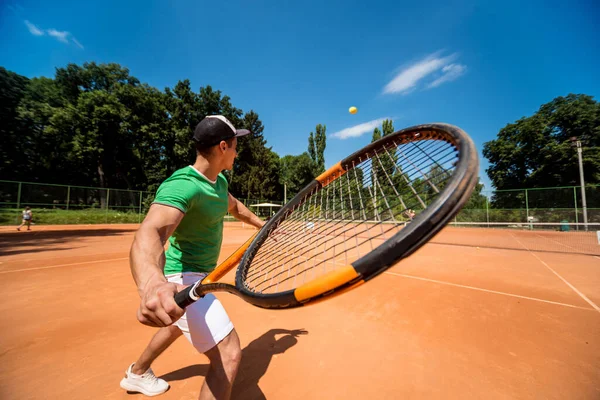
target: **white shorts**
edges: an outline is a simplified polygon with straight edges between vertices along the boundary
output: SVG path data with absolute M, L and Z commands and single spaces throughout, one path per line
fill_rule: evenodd
M 187 307 L 186 312 L 176 323 L 185 336 L 199 352 L 204 353 L 212 348 L 225 338 L 234 328 L 233 324 L 221 303 L 214 295 L 209 293 L 191 305 Z M 188 286 L 203 278 L 208 274 L 202 273 L 186 272 L 182 273 L 165 275 L 168 281 Z

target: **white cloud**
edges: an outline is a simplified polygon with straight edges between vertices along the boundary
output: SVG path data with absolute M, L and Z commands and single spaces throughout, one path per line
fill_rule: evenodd
M 84 49 L 84 46 L 78 41 L 73 37 L 72 38 L 73 43 L 75 43 L 79 48 Z
M 42 36 L 45 34 L 44 31 L 40 30 L 37 26 L 31 23 L 27 20 L 24 21 L 30 33 L 36 36 Z
M 432 82 L 426 88 L 435 88 L 443 83 L 452 81 L 464 74 L 467 68 L 465 65 L 457 64 L 449 64 L 442 68 L 443 75 Z
M 334 133 L 330 135 L 332 137 L 342 139 L 342 140 L 355 137 L 358 137 L 368 132 L 371 132 L 382 123 L 385 119 L 392 119 L 394 118 L 389 118 L 381 118 L 364 123 L 350 127 Z
M 59 31 L 55 29 L 48 29 L 47 32 L 50 36 L 54 37 L 58 40 L 64 43 L 68 43 L 68 37 L 70 33 L 66 31 Z
M 425 86 L 428 88 L 436 87 L 443 83 L 456 79 L 463 74 L 466 69 L 465 65 L 450 63 L 458 57 L 456 53 L 446 56 L 441 56 L 441 52 L 436 52 L 402 69 L 385 87 L 383 91 L 384 94 L 391 94 L 396 93 L 403 94 L 407 94 L 416 89 L 418 83 L 437 71 L 441 70 L 445 74 Z
M 84 47 L 70 32 L 66 31 L 61 31 L 51 28 L 53 29 L 42 30 L 28 20 L 24 20 L 25 23 L 31 34 L 38 36 L 43 36 L 47 34 L 52 37 L 63 43 L 69 44 L 69 39 L 77 46 L 82 49 L 84 49 Z

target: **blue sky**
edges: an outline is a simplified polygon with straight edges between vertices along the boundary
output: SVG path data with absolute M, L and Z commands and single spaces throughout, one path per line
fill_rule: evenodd
M 54 76 L 54 68 L 88 61 L 120 63 L 142 81 L 161 89 L 174 86 L 178 80 L 189 78 L 195 91 L 208 84 L 230 96 L 234 105 L 246 111 L 255 110 L 263 121 L 267 143 L 281 156 L 306 152 L 309 134 L 319 123 L 327 126 L 326 166 L 330 165 L 371 141 L 372 130 L 383 118 L 393 118 L 396 129 L 429 122 L 445 122 L 457 125 L 471 135 L 481 153 L 484 142 L 494 139 L 502 126 L 535 112 L 541 104 L 568 93 L 586 93 L 600 100 L 600 29 L 597 23 L 600 13 L 597 0 L 504 2 L 458 0 L 420 2 L 390 1 L 222 1 L 55 1 L 3 0 L 0 6 L 0 65 L 26 76 Z M 487 188 L 492 188 L 485 172 L 487 162 L 481 155 L 481 178 Z M 358 114 L 348 114 L 349 106 L 358 106 Z

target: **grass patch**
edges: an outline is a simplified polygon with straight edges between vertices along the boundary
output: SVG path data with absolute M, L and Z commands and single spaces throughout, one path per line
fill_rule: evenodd
M 138 212 L 133 210 L 114 210 L 88 209 L 72 210 L 50 209 L 32 209 L 33 213 L 33 222 L 37 225 L 87 224 L 99 224 L 138 223 L 142 221 L 145 215 L 140 216 Z M 0 225 L 19 225 L 22 220 L 22 210 L 5 208 L 0 210 Z

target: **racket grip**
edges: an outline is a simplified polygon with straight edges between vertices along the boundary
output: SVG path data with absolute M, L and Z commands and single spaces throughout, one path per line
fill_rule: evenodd
M 194 292 L 199 283 L 198 281 L 196 284 L 189 286 L 183 290 L 177 293 L 174 298 L 176 303 L 180 308 L 184 309 L 199 299 Z

